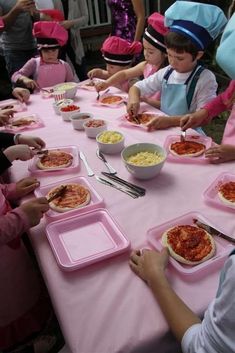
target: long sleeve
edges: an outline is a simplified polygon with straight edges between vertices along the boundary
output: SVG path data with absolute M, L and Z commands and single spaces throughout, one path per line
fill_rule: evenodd
M 80 28 L 87 25 L 89 17 L 87 4 L 86 0 L 80 0 L 75 3 L 74 1 L 69 1 L 69 11 L 68 18 L 69 20 L 73 20 L 74 24 L 74 28 Z
M 35 58 L 33 58 L 28 61 L 27 62 L 22 68 L 14 73 L 11 78 L 12 82 L 16 83 L 17 81 L 21 76 L 31 77 L 35 78 L 34 77 L 36 70 L 36 62 Z
M 14 139 L 15 134 L 8 133 L 2 132 L 0 132 L 0 148 L 5 148 L 15 144 Z
M 164 75 L 168 67 L 166 68 L 164 68 L 158 71 L 147 78 L 136 83 L 133 85 L 135 86 L 140 90 L 141 96 L 151 96 L 162 89 L 162 84 Z
M 0 150 L 0 175 L 8 169 L 12 164 L 7 158 L 4 153 Z

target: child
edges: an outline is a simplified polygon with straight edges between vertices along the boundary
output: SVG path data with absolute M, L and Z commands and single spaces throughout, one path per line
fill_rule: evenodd
M 205 49 L 210 42 L 217 37 L 224 27 L 226 23 L 226 19 L 222 11 L 216 6 L 190 2 L 186 1 L 177 1 L 165 12 L 165 24 L 169 27 L 169 31 L 165 38 L 169 63 L 169 66 L 160 70 L 156 73 L 143 81 L 138 82 L 130 89 L 127 110 L 129 114 L 137 115 L 140 105 L 139 103 L 141 95 L 152 94 L 160 89 L 161 95 L 161 104 L 160 109 L 170 117 L 162 116 L 157 117 L 149 125 L 149 129 L 154 129 L 167 128 L 171 126 L 179 126 L 180 122 L 180 118 L 174 116 L 184 114 L 195 111 L 212 98 L 216 96 L 217 83 L 213 73 L 199 65 L 198 61 L 203 55 Z
M 88 72 L 89 79 L 98 78 L 106 80 L 118 72 L 125 70 L 130 68 L 135 54 L 139 54 L 142 50 L 142 46 L 140 42 L 135 42 L 131 43 L 124 39 L 114 36 L 109 36 L 104 42 L 101 49 L 104 59 L 106 63 L 106 71 L 99 68 L 95 68 Z M 134 83 L 124 78 L 125 79 L 114 86 L 128 93 L 130 86 Z
M 67 42 L 68 36 L 67 32 L 61 25 L 56 22 L 44 21 L 41 21 L 34 23 L 33 33 L 37 40 L 37 46 L 40 53 L 40 57 L 30 59 L 20 70 L 15 72 L 12 76 L 12 81 L 19 84 L 22 84 L 28 88 L 33 90 L 36 88 L 50 87 L 60 83 L 74 81 L 74 77 L 71 69 L 68 63 L 58 59 L 59 49 Z
M 224 111 L 231 109 L 231 113 L 226 124 L 221 145 L 213 147 L 207 150 L 205 156 L 210 158 L 211 162 L 216 163 L 227 162 L 225 161 L 235 160 L 235 83 L 235 69 L 234 64 L 235 44 L 235 33 L 234 29 L 235 21 L 235 13 L 229 21 L 226 27 L 219 46 L 217 50 L 216 59 L 218 63 L 221 67 L 232 79 L 227 89 L 217 97 L 208 103 L 201 109 L 195 113 L 184 116 L 181 120 L 181 126 L 183 130 L 192 127 L 196 127 L 202 124 L 206 124 L 211 121 L 212 118 Z
M 204 318 L 201 322 L 200 318 L 176 295 L 165 275 L 165 269 L 167 265 L 169 256 L 167 249 L 165 247 L 161 253 L 151 250 L 133 251 L 130 258 L 130 266 L 133 271 L 148 284 L 158 302 L 169 325 L 171 330 L 177 339 L 181 342 L 182 350 L 185 353 L 213 353 L 235 353 L 234 337 L 235 315 L 235 298 L 234 294 L 235 288 L 235 250 L 227 260 L 222 271 L 219 286 L 216 297 L 212 302 L 205 313 Z
M 144 61 L 133 67 L 119 72 L 113 75 L 108 79 L 106 81 L 97 83 L 95 86 L 98 92 L 106 89 L 110 86 L 138 77 L 143 76 L 146 78 L 153 74 L 161 68 L 166 66 L 166 47 L 164 43 L 164 36 L 168 31 L 164 24 L 164 16 L 156 12 L 151 15 L 148 19 L 148 26 L 144 33 L 143 42 L 145 61 Z M 151 98 L 155 98 L 153 102 L 150 98 L 146 98 L 145 101 L 150 104 L 155 103 L 156 99 L 160 99 L 159 93 Z

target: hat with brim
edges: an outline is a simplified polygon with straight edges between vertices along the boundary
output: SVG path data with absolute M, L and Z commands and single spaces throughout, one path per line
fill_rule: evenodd
M 66 44 L 66 43 L 68 39 L 68 33 L 59 23 L 50 21 L 39 21 L 34 23 L 33 30 L 33 34 L 37 40 L 37 45 L 39 50 L 44 48 L 46 49 L 60 47 Z

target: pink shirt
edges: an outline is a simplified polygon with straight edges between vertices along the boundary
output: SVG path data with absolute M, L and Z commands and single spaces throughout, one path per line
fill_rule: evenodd
M 12 76 L 12 81 L 15 82 L 22 76 L 31 77 L 38 83 L 39 87 L 48 87 L 53 86 L 60 83 L 74 81 L 74 76 L 71 68 L 69 64 L 62 60 L 59 60 L 58 63 L 51 64 L 45 63 L 42 61 L 41 57 L 36 57 L 38 58 L 33 58 L 28 61 L 20 70 L 15 72 Z
M 148 63 L 146 63 L 146 66 L 145 64 L 143 75 L 144 75 L 144 79 L 147 78 L 155 73 L 158 69 L 156 66 Z M 161 96 L 159 91 L 149 97 L 150 98 L 158 100 L 160 100 L 160 98 Z

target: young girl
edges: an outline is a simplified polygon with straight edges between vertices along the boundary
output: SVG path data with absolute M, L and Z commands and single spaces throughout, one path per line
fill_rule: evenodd
M 220 45 L 217 50 L 216 58 L 218 63 L 225 72 L 233 79 L 226 90 L 204 106 L 203 108 L 196 112 L 185 116 L 181 118 L 181 128 L 184 130 L 191 127 L 195 127 L 210 122 L 212 118 L 224 111 L 231 110 L 231 113 L 226 124 L 221 145 L 213 147 L 207 150 L 205 156 L 210 159 L 212 163 L 218 163 L 235 160 L 235 83 L 235 69 L 233 60 L 235 51 L 235 33 L 234 29 L 235 21 L 235 13 L 229 21 L 222 36 Z
M 33 90 L 36 88 L 50 87 L 60 83 L 74 81 L 74 76 L 71 68 L 68 63 L 58 59 L 60 47 L 64 45 L 67 41 L 68 37 L 67 31 L 60 25 L 56 22 L 44 21 L 41 21 L 34 23 L 33 33 L 37 40 L 37 46 L 40 53 L 40 57 L 30 59 L 20 70 L 15 72 L 12 76 L 12 81 L 18 84 L 22 84 L 28 88 Z
M 135 42 L 131 43 L 124 39 L 115 36 L 111 36 L 106 39 L 103 44 L 101 50 L 103 54 L 104 59 L 106 63 L 106 71 L 99 68 L 95 68 L 88 72 L 88 76 L 90 79 L 97 78 L 107 80 L 118 72 L 125 70 L 130 68 L 135 54 L 139 54 L 142 50 L 142 46 L 140 42 Z M 119 81 L 115 86 L 123 91 L 128 92 L 129 88 L 134 82 L 130 80 L 125 78 Z
M 164 43 L 164 36 L 168 31 L 164 24 L 164 16 L 156 12 L 151 15 L 148 19 L 148 26 L 144 34 L 143 42 L 145 61 L 144 61 L 133 67 L 126 70 L 123 70 L 111 76 L 110 78 L 103 82 L 97 83 L 95 86 L 98 92 L 106 89 L 110 86 L 115 85 L 121 82 L 143 76 L 146 78 L 153 74 L 161 68 L 167 66 L 166 53 L 166 47 Z M 150 98 L 143 99 L 149 104 L 155 104 L 155 100 L 159 100 L 160 96 L 158 92 Z

